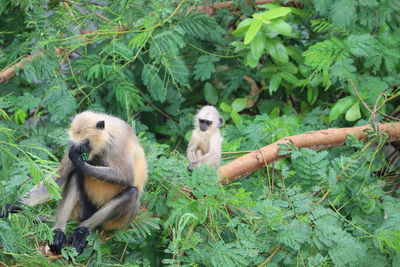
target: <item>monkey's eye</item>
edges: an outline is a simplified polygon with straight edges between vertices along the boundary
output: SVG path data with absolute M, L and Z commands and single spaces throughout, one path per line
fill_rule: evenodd
M 208 126 L 210 126 L 212 123 L 212 121 L 205 120 L 203 119 L 199 119 L 200 124 L 204 124 Z

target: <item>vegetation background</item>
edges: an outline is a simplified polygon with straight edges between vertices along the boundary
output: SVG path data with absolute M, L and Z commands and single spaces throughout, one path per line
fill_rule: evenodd
M 400 266 L 400 203 L 398 158 L 391 147 L 383 145 L 388 138 L 374 129 L 364 142 L 349 137 L 345 145 L 318 152 L 308 149 L 284 148 L 289 157 L 226 186 L 220 186 L 215 170 L 202 166 L 190 174 L 184 154 L 196 110 L 204 104 L 217 105 L 225 119 L 223 151 L 225 162 L 287 136 L 319 129 L 398 121 L 400 70 L 400 2 L 390 0 L 236 1 L 149 0 L 0 0 L 0 183 L 1 205 L 13 202 L 35 184 L 45 180 L 56 200 L 60 192 L 48 177 L 53 171 L 67 144 L 66 132 L 70 116 L 87 109 L 110 113 L 123 118 L 135 128 L 146 150 L 150 179 L 145 193 L 141 212 L 128 229 L 105 233 L 96 230 L 91 234 L 89 245 L 80 256 L 69 246 L 55 262 L 59 265 L 100 266 L 266 266 Z M 47 203 L 0 220 L 0 266 L 50 266 L 54 265 L 39 249 L 52 238 L 51 230 L 57 201 Z M 10 72 L 12 65 L 17 67 L 16 73 Z

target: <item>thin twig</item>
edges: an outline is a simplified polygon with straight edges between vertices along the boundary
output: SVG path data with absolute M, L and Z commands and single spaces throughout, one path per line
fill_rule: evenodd
M 321 204 L 325 199 L 326 201 L 326 198 L 330 195 L 331 191 L 331 189 L 329 189 L 321 198 L 317 203 L 318 205 Z
M 122 265 L 122 261 L 125 255 L 128 244 L 128 242 L 126 242 L 126 243 L 121 256 L 119 260 L 119 261 Z
M 281 248 L 279 245 L 278 247 L 274 249 L 274 250 L 271 254 L 264 262 L 257 266 L 259 267 L 263 267 L 267 265 L 267 264 L 272 258 Z
M 118 26 L 118 23 L 114 22 L 100 14 L 96 12 L 95 11 L 95 15 L 105 21 L 113 24 L 117 26 Z

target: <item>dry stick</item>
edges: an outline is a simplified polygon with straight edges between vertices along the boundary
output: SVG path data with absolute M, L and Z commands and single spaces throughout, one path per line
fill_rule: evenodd
M 221 179 L 221 184 L 227 184 L 242 176 L 250 173 L 266 165 L 265 162 L 268 164 L 287 156 L 278 155 L 279 149 L 279 144 L 283 144 L 290 143 L 299 148 L 304 147 L 318 150 L 336 146 L 343 145 L 348 135 L 352 135 L 359 139 L 364 138 L 367 134 L 364 130 L 371 130 L 370 124 L 356 127 L 346 128 L 327 129 L 323 130 L 309 132 L 302 134 L 281 139 L 278 141 L 238 158 L 222 166 L 218 169 Z M 390 137 L 389 140 L 392 141 L 400 140 L 400 123 L 386 123 L 384 124 L 377 124 L 381 132 L 385 132 Z
M 33 61 L 36 57 L 42 54 L 43 53 L 37 53 L 37 54 L 26 56 L 19 62 L 5 69 L 5 70 L 0 72 L 0 83 L 1 83 L 11 78 L 16 75 L 16 73 L 17 69 L 22 70 L 24 66 L 28 64 Z
M 326 198 L 330 195 L 331 191 L 331 189 L 327 190 L 326 192 L 317 203 L 318 205 L 321 204 L 325 199 L 326 201 Z
M 196 13 L 200 13 L 202 12 L 206 13 L 210 16 L 214 15 L 215 11 L 215 10 L 220 9 L 230 8 L 236 4 L 236 2 L 234 1 L 220 2 L 209 4 L 207 0 L 204 5 L 198 6 L 194 6 L 187 9 L 187 13 L 189 13 L 194 10 L 196 10 Z M 256 0 L 255 2 L 249 1 L 247 1 L 247 4 L 262 5 L 262 4 L 273 3 L 276 1 L 274 0 Z
M 267 265 L 267 264 L 272 258 L 281 248 L 279 245 L 277 248 L 275 248 L 271 255 L 262 263 L 259 265 L 257 266 L 259 267 L 263 267 Z
M 231 8 L 234 4 L 238 3 L 235 1 L 228 1 L 224 2 L 219 2 L 211 4 L 203 5 L 204 6 L 193 7 L 193 9 L 198 9 L 196 10 L 202 11 L 203 8 L 212 7 L 210 8 L 218 9 Z M 259 5 L 276 2 L 276 0 L 256 0 L 254 3 L 254 5 Z M 247 4 L 253 4 L 253 2 L 251 1 L 247 1 Z

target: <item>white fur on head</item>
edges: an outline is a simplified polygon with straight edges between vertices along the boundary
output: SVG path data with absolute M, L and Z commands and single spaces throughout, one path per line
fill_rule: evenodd
M 103 130 L 97 129 L 96 125 L 99 121 L 103 121 L 107 118 L 105 114 L 98 113 L 90 111 L 86 111 L 76 115 L 72 121 L 70 128 L 68 132 L 69 138 L 72 143 L 78 144 L 86 140 L 90 140 L 90 146 L 92 149 L 91 153 L 96 154 L 105 148 L 107 144 L 109 135 L 107 130 Z M 105 129 L 108 129 L 107 120 L 105 123 Z
M 218 111 L 217 110 L 214 106 L 203 106 L 198 112 L 195 117 L 195 126 L 196 128 L 199 127 L 199 121 L 200 119 L 205 120 L 212 121 L 212 126 L 211 124 L 210 129 L 218 128 L 223 125 L 221 125 L 221 118 Z

